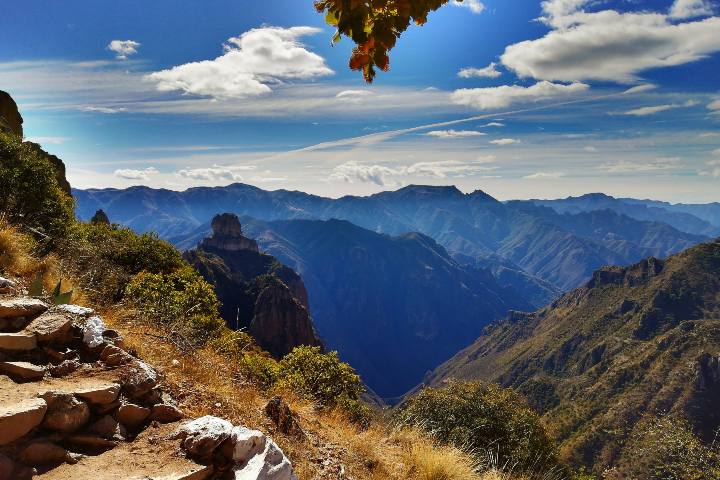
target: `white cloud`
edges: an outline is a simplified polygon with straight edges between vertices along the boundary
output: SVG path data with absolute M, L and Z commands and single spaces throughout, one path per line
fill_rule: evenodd
M 473 107 L 480 110 L 504 108 L 519 102 L 534 101 L 570 95 L 586 91 L 590 86 L 580 83 L 575 83 L 568 85 L 552 83 L 547 81 L 542 81 L 528 87 L 518 86 L 519 85 L 468 89 L 460 89 L 453 92 L 450 97 L 454 103 Z
M 461 1 L 457 0 L 453 0 L 452 5 L 469 9 L 473 14 L 479 14 L 483 12 L 486 8 L 484 4 L 478 0 L 465 0 Z
M 140 43 L 132 40 L 112 40 L 107 47 L 108 50 L 115 52 L 116 58 L 122 60 L 126 60 L 128 57 L 137 53 L 137 49 L 142 45 Z
M 486 124 L 481 127 L 505 127 L 505 124 L 498 122 L 490 122 Z
M 711 160 L 705 163 L 711 170 L 707 170 L 699 171 L 698 174 L 702 176 L 711 176 L 715 178 L 720 177 L 720 160 Z M 716 151 L 718 156 L 720 156 L 720 149 Z
M 707 105 L 707 109 L 712 110 L 720 110 L 720 99 L 718 99 L 711 102 L 711 103 Z
M 115 170 L 113 175 L 119 178 L 131 180 L 149 180 L 150 176 L 151 175 L 159 173 L 157 169 L 153 167 L 149 167 L 143 170 L 131 169 L 121 169 Z
M 127 111 L 127 109 L 123 107 L 115 107 L 93 106 L 84 106 L 79 108 L 81 111 L 95 113 L 113 114 Z
M 544 15 L 541 20 L 551 27 L 551 31 L 539 39 L 524 41 L 508 46 L 501 57 L 502 64 L 521 77 L 559 81 L 609 80 L 619 82 L 636 82 L 639 73 L 648 69 L 680 65 L 701 59 L 712 53 L 720 51 L 720 18 L 714 17 L 703 20 L 673 24 L 667 14 L 654 12 L 626 13 L 610 10 L 595 12 L 585 12 L 584 7 L 600 3 L 587 0 L 551 0 L 542 3 Z
M 344 90 L 336 94 L 335 98 L 345 102 L 356 104 L 362 103 L 366 99 L 374 94 L 371 90 Z
M 427 136 L 439 138 L 462 138 L 482 136 L 486 135 L 486 133 L 477 131 L 469 130 L 456 130 L 450 129 L 448 130 L 434 130 L 426 133 L 425 135 Z
M 705 132 L 698 134 L 698 138 L 709 138 L 720 137 L 720 132 Z
M 669 16 L 674 19 L 684 19 L 708 16 L 713 15 L 713 9 L 711 4 L 704 0 L 675 0 L 670 10 Z
M 395 169 L 379 165 L 370 165 L 360 164 L 356 162 L 348 162 L 334 168 L 330 177 L 331 179 L 344 181 L 350 183 L 360 182 L 369 183 L 373 183 L 380 186 L 391 185 L 396 185 L 389 177 L 402 173 Z
M 500 138 L 502 139 L 498 139 L 490 141 L 489 143 L 496 145 L 502 146 L 507 145 L 518 144 L 522 142 L 518 139 L 506 138 Z
M 497 78 L 503 74 L 496 69 L 496 63 L 492 61 L 487 67 L 481 68 L 466 68 L 462 69 L 458 72 L 458 76 L 462 78 L 473 78 L 477 77 L 482 78 Z
M 677 108 L 690 107 L 697 105 L 697 101 L 689 100 L 682 104 L 665 104 L 661 105 L 651 106 L 642 107 L 624 112 L 625 115 L 640 116 L 646 116 Z
M 238 170 L 254 170 L 255 166 L 225 167 L 217 165 L 213 165 L 213 167 L 205 168 L 183 169 L 178 171 L 177 175 L 186 179 L 206 181 L 217 182 L 230 181 L 234 182 L 243 180 L 243 176 L 238 173 Z
M 264 27 L 246 31 L 239 37 L 230 38 L 224 47 L 225 54 L 215 59 L 189 63 L 151 74 L 147 77 L 156 83 L 158 91 L 181 91 L 185 93 L 222 99 L 241 98 L 260 95 L 273 91 L 269 85 L 292 79 L 310 79 L 335 73 L 326 65 L 322 57 L 306 49 L 299 41 L 301 37 L 318 33 L 322 30 L 311 27 L 294 27 L 290 28 L 270 27 Z
M 418 162 L 404 169 L 403 173 L 411 175 L 424 176 L 437 178 L 456 177 L 462 177 L 491 172 L 500 169 L 496 166 L 487 166 L 488 162 L 481 159 L 479 161 L 466 163 L 465 162 L 449 160 L 447 161 L 425 162 Z
M 521 177 L 524 179 L 557 179 L 565 176 L 565 173 L 561 172 L 554 171 L 552 172 L 538 172 L 528 175 Z
M 657 88 L 657 85 L 653 84 L 642 84 L 630 88 L 621 93 L 626 94 L 631 94 L 640 93 L 653 90 Z
M 582 149 L 586 152 L 590 153 L 594 153 L 598 151 L 598 150 L 596 147 L 592 146 L 586 146 Z
M 608 173 L 631 173 L 672 170 L 677 169 L 683 166 L 678 157 L 671 157 L 669 158 L 659 158 L 652 160 L 634 162 L 622 161 L 610 163 L 606 163 L 596 167 L 597 170 Z

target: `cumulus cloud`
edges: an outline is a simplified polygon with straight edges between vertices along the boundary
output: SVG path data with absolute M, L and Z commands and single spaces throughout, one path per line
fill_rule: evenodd
M 404 173 L 412 175 L 423 176 L 438 178 L 445 178 L 449 176 L 456 177 L 463 177 L 493 172 L 500 167 L 494 166 L 487 166 L 488 161 L 480 160 L 473 162 L 465 162 L 450 160 L 446 161 L 426 162 L 418 162 L 404 169 Z
M 640 116 L 646 116 L 651 115 L 665 111 L 678 108 L 689 107 L 695 106 L 697 102 L 690 100 L 682 104 L 665 104 L 661 105 L 651 106 L 642 107 L 624 112 L 625 115 Z
M 715 111 L 720 110 L 720 99 L 718 99 L 713 101 L 707 105 L 707 109 Z
M 469 10 L 475 14 L 481 14 L 486 8 L 484 4 L 478 0 L 465 0 L 461 1 L 457 0 L 453 0 L 452 5 L 465 8 Z
M 542 3 L 544 16 L 540 19 L 551 27 L 551 31 L 539 39 L 524 41 L 508 46 L 501 57 L 501 63 L 519 76 L 545 80 L 564 81 L 606 80 L 626 83 L 637 81 L 639 73 L 648 69 L 680 65 L 697 60 L 720 50 L 720 18 L 715 17 L 702 20 L 679 23 L 673 23 L 667 14 L 654 12 L 626 13 L 610 10 L 595 12 L 585 12 L 585 6 L 598 4 L 589 0 L 549 0 Z
M 342 164 L 334 168 L 330 178 L 350 183 L 371 183 L 381 186 L 396 186 L 401 185 L 400 177 L 420 177 L 437 178 L 478 176 L 494 178 L 498 175 L 486 175 L 497 171 L 499 167 L 491 165 L 495 160 L 494 156 L 488 155 L 469 161 L 446 160 L 442 161 L 425 161 L 403 166 L 390 167 L 376 164 L 366 164 L 353 161 Z
M 565 176 L 565 173 L 556 171 L 550 172 L 541 172 L 543 171 L 521 177 L 524 179 L 557 179 Z
M 457 104 L 469 106 L 480 110 L 504 108 L 516 103 L 541 100 L 570 95 L 586 91 L 590 87 L 582 83 L 574 83 L 567 85 L 542 81 L 528 87 L 516 85 L 510 86 L 506 85 L 495 87 L 464 89 L 455 90 L 451 95 L 452 101 Z
M 481 68 L 466 68 L 462 69 L 458 72 L 458 76 L 462 78 L 473 78 L 477 77 L 482 78 L 497 78 L 503 74 L 496 69 L 496 63 L 492 61 L 487 67 Z
M 350 183 L 360 182 L 365 183 L 373 183 L 380 186 L 391 185 L 395 185 L 395 182 L 390 179 L 393 175 L 397 175 L 401 173 L 400 171 L 389 167 L 378 165 L 372 165 L 360 164 L 356 162 L 349 162 L 335 167 L 330 177 L 331 179 L 344 181 Z
M 630 88 L 621 93 L 626 95 L 629 94 L 633 94 L 640 93 L 653 90 L 657 88 L 657 85 L 653 84 L 642 84 Z
M 439 138 L 462 138 L 482 136 L 486 135 L 486 133 L 470 130 L 456 130 L 451 129 L 447 130 L 436 130 L 428 132 L 424 135 Z
M 157 89 L 161 91 L 181 91 L 188 94 L 212 97 L 218 99 L 242 98 L 270 93 L 273 89 L 269 86 L 287 80 L 310 79 L 334 73 L 326 64 L 322 57 L 308 50 L 299 42 L 299 38 L 321 32 L 315 27 L 291 27 L 293 28 L 265 27 L 250 30 L 237 37 L 230 38 L 224 46 L 225 53 L 216 59 L 189 63 L 150 74 L 148 78 L 156 83 Z
M 498 139 L 490 141 L 489 143 L 496 145 L 503 146 L 507 145 L 518 144 L 522 142 L 518 139 L 506 138 L 500 138 L 502 139 Z
M 177 174 L 181 177 L 193 180 L 210 181 L 214 182 L 223 181 L 230 181 L 234 182 L 243 180 L 243 176 L 237 172 L 241 170 L 254 170 L 256 166 L 225 167 L 217 165 L 213 165 L 212 167 L 206 168 L 183 169 L 178 171 Z
M 669 16 L 674 19 L 684 19 L 708 16 L 713 15 L 713 9 L 710 3 L 704 0 L 676 0 L 671 7 Z
M 133 169 L 121 169 L 115 170 L 114 175 L 115 177 L 131 180 L 149 180 L 151 175 L 159 173 L 157 169 L 153 167 L 149 167 L 143 170 Z
M 114 52 L 116 54 L 116 58 L 122 60 L 126 60 L 130 56 L 136 54 L 138 49 L 141 45 L 139 42 L 131 40 L 113 40 L 107 45 L 107 49 Z

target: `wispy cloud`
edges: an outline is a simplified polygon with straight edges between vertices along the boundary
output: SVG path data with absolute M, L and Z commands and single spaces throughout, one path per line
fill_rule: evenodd
M 524 179 L 557 179 L 566 176 L 566 173 L 554 171 L 550 172 L 546 172 L 541 171 L 521 177 Z
M 450 138 L 463 138 L 483 136 L 487 133 L 471 130 L 456 130 L 450 129 L 448 130 L 434 130 L 426 133 L 425 135 L 430 137 L 443 138 L 449 139 Z
M 659 158 L 648 161 L 637 161 L 633 162 L 625 161 L 606 163 L 596 167 L 596 170 L 608 173 L 629 173 L 642 172 L 661 171 L 674 170 L 683 167 L 681 159 L 677 157 L 671 157 L 669 158 Z
M 501 146 L 517 144 L 521 143 L 521 140 L 517 139 L 509 138 L 503 138 L 499 139 L 492 140 L 488 143 Z
M 623 94 L 629 95 L 630 94 L 634 94 L 641 93 L 657 89 L 658 85 L 647 83 L 632 87 L 624 91 Z
M 625 115 L 640 116 L 646 116 L 655 114 L 669 110 L 674 109 L 691 107 L 697 105 L 697 101 L 689 100 L 682 104 L 667 104 L 651 106 L 642 107 L 634 109 L 624 112 Z

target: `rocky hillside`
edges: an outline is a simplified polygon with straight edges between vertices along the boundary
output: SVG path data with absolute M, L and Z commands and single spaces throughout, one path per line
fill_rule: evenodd
M 214 286 L 221 304 L 220 312 L 229 327 L 236 330 L 242 329 L 247 331 L 263 349 L 280 358 L 299 345 L 320 346 L 321 342 L 316 335 L 308 309 L 308 295 L 302 280 L 295 272 L 270 255 L 260 253 L 256 242 L 244 236 L 238 218 L 233 213 L 215 216 L 212 222 L 213 235 L 202 240 L 196 249 L 185 252 L 184 258 L 201 273 L 204 278 Z
M 51 480 L 140 479 L 164 479 L 168 480 L 226 478 L 268 478 L 290 480 L 295 478 L 291 464 L 276 444 L 262 433 L 211 416 L 183 420 L 185 416 L 173 399 L 162 390 L 162 376 L 152 367 L 130 353 L 118 331 L 108 329 L 92 309 L 74 305 L 51 306 L 40 299 L 28 297 L 19 284 L 0 277 L 0 480 L 44 479 Z
M 493 325 L 471 345 L 435 371 L 430 381 L 437 384 L 448 378 L 480 379 L 514 387 L 525 394 L 546 419 L 562 443 L 562 454 L 575 465 L 592 466 L 597 474 L 609 467 L 618 468 L 610 478 L 623 478 L 623 469 L 634 461 L 627 454 L 643 416 L 667 413 L 688 420 L 700 438 L 711 442 L 720 424 L 720 414 L 716 408 L 720 400 L 720 245 L 720 240 L 697 246 L 664 260 L 649 258 L 629 267 L 608 267 L 597 271 L 586 285 L 565 295 L 546 308 L 534 313 L 513 313 L 506 319 Z

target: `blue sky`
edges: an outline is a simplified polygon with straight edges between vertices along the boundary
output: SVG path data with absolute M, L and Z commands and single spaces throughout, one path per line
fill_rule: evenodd
M 25 119 L 25 134 L 65 160 L 72 185 L 79 187 L 122 187 L 139 184 L 175 189 L 240 181 L 269 189 L 289 188 L 330 196 L 366 194 L 413 183 L 455 185 L 466 191 L 481 189 L 499 198 L 551 198 L 597 191 L 615 195 L 697 202 L 720 201 L 720 8 L 708 0 L 602 2 L 582 0 L 517 1 L 467 0 L 461 5 L 449 4 L 431 15 L 426 26 L 408 29 L 391 55 L 391 69 L 370 86 L 346 67 L 352 44 L 346 39 L 331 47 L 332 30 L 315 11 L 311 0 L 229 1 L 141 1 L 67 0 L 60 2 L 29 0 L 4 4 L 0 32 L 0 85 L 17 99 Z

